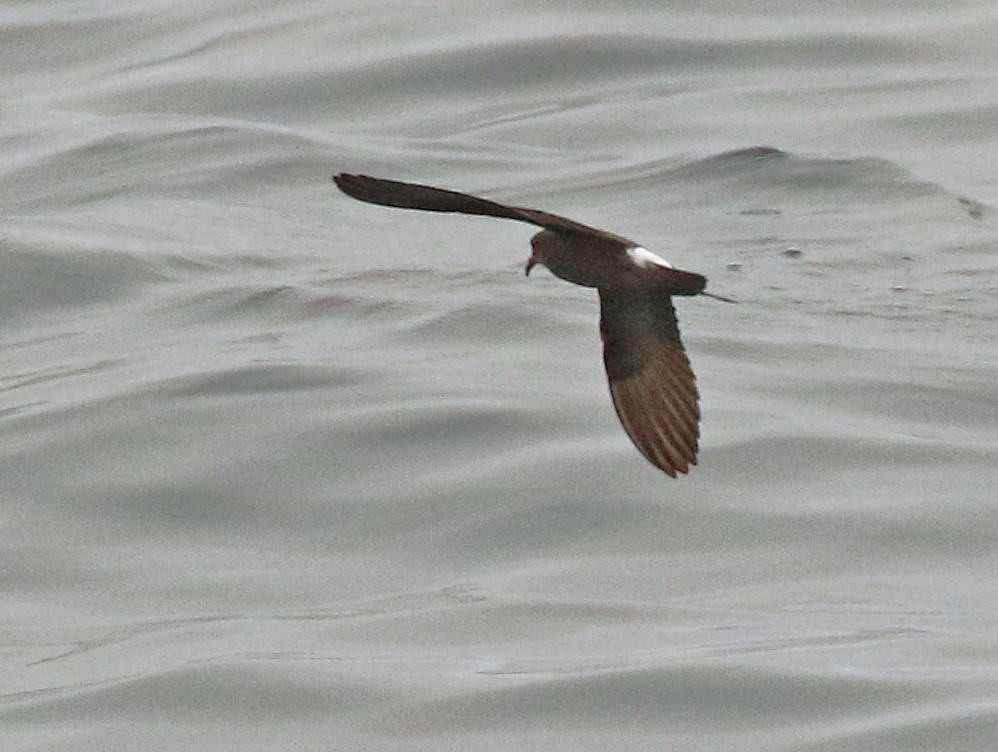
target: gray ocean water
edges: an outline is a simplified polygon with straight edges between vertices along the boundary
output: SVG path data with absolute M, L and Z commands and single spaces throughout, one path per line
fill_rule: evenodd
M 998 730 L 998 13 L 993 2 L 555 2 L 160 0 L 139 3 L 30 1 L 0 4 L 0 747 L 5 750 L 270 750 L 995 750 Z M 617 424 L 601 367 L 596 295 L 542 273 L 523 278 L 531 227 L 495 220 L 398 211 L 352 202 L 329 183 L 342 170 L 428 182 L 553 211 L 630 236 L 741 303 L 680 299 L 676 306 L 703 398 L 702 456 L 689 475 L 673 481 L 642 460 Z

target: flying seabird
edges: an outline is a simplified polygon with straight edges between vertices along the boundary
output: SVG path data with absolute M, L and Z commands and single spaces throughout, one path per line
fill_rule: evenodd
M 627 238 L 547 212 L 522 207 L 505 205 L 471 195 L 424 185 L 343 173 L 333 177 L 335 184 L 349 196 L 368 203 L 408 209 L 487 216 L 517 220 L 543 228 L 530 239 L 532 251 L 525 268 L 527 276 L 538 263 L 565 281 L 597 289 L 601 308 L 600 328 L 604 359 L 612 401 L 625 432 L 648 461 L 672 477 L 688 471 L 697 461 L 700 416 L 695 378 L 680 337 L 672 296 L 705 295 L 729 302 L 727 298 L 705 292 L 706 277 L 673 267 L 667 261 Z

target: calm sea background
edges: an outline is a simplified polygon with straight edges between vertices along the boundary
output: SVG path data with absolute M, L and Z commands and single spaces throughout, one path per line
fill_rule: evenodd
M 993 2 L 558 2 L 151 0 L 145 2 L 10 0 L 0 5 L 0 743 L 3 750 L 738 750 L 995 750 L 998 725 L 998 9 Z M 617 424 L 601 367 L 596 295 L 542 273 L 523 278 L 531 227 L 511 222 L 390 210 L 348 200 L 329 181 L 341 169 L 437 184 L 554 211 L 631 237 L 742 302 L 676 301 L 703 399 L 702 457 L 689 475 L 673 481 L 643 461 Z

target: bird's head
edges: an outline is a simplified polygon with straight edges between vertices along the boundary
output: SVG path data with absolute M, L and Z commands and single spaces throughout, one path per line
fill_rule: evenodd
M 525 272 L 528 276 L 535 265 L 542 265 L 556 277 L 572 283 L 587 287 L 600 287 L 601 272 L 599 261 L 601 257 L 598 244 L 599 236 L 591 236 L 579 233 L 573 234 L 546 229 L 531 238 L 532 252 L 526 263 Z
M 534 266 L 541 265 L 551 270 L 551 261 L 552 253 L 557 260 L 558 256 L 557 250 L 563 245 L 562 239 L 556 234 L 548 230 L 536 234 L 530 239 L 531 253 L 525 265 L 525 275 L 529 275 Z

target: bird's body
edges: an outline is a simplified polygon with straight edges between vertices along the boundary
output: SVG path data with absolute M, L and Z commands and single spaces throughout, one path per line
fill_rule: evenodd
M 543 228 L 531 238 L 532 253 L 525 268 L 528 275 L 533 266 L 540 263 L 561 279 L 598 290 L 601 304 L 600 332 L 604 345 L 604 360 L 613 402 L 620 421 L 634 444 L 650 462 L 673 477 L 696 463 L 700 416 L 696 383 L 680 337 L 671 296 L 705 294 L 706 279 L 699 274 L 673 268 L 668 262 L 629 239 L 539 210 L 505 205 L 467 194 L 422 185 L 340 173 L 333 180 L 344 193 L 365 202 L 401 208 L 480 215 L 517 220 Z

